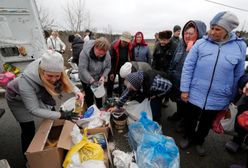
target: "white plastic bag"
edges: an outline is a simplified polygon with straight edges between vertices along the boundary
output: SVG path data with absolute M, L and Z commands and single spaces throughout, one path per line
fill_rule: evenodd
M 116 166 L 116 168 L 135 168 L 135 165 L 138 168 L 135 162 L 134 164 L 132 161 L 133 155 L 132 153 L 126 153 L 122 151 L 118 150 L 114 150 L 112 153 L 114 157 L 113 162 L 114 162 L 114 166 Z
M 234 132 L 234 126 L 235 120 L 237 113 L 237 106 L 233 105 L 235 104 L 230 104 L 229 108 L 231 113 L 231 118 L 223 119 L 220 121 L 223 128 L 225 132 L 225 133 L 229 134 L 233 134 Z
M 88 129 L 100 127 L 104 125 L 102 124 L 109 124 L 110 120 L 110 112 L 100 111 L 95 104 L 91 106 L 87 109 L 91 108 L 95 109 L 94 110 L 92 115 L 88 118 L 83 118 L 76 121 L 76 124 L 81 127 L 86 128 L 90 128 Z
M 152 113 L 151 109 L 150 102 L 147 97 L 146 99 L 142 100 L 144 101 L 140 103 L 134 100 L 127 103 L 124 107 L 124 108 L 126 111 L 128 115 L 128 124 L 132 123 L 132 122 L 136 121 L 140 118 L 140 114 L 141 112 L 145 112 L 147 113 L 147 117 L 152 120 L 153 116 L 152 118 Z

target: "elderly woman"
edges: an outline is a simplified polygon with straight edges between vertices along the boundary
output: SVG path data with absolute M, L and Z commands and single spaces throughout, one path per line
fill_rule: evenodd
M 133 57 L 135 61 L 142 62 L 146 62 L 150 64 L 151 66 L 151 59 L 152 61 L 151 54 L 149 48 L 144 39 L 144 36 L 142 32 L 137 32 L 134 37 L 133 48 Z
M 8 83 L 7 87 L 6 98 L 9 107 L 14 116 L 19 123 L 21 127 L 21 131 L 22 148 L 23 152 L 25 152 L 33 137 L 35 133 L 35 125 L 34 121 L 33 116 L 50 119 L 71 119 L 73 113 L 62 113 L 57 111 L 53 111 L 54 107 L 56 103 L 52 96 L 57 96 L 64 92 L 69 93 L 73 92 L 81 101 L 84 97 L 84 96 L 77 87 L 72 85 L 64 70 L 64 61 L 62 55 L 56 52 L 50 50 L 43 53 L 42 57 L 29 64 L 21 75 L 12 81 Z
M 188 106 L 186 110 L 187 114 L 185 117 L 185 138 L 180 143 L 181 148 L 185 148 L 188 147 L 190 142 L 195 142 L 197 152 L 200 156 L 204 156 L 206 152 L 203 145 L 206 137 L 208 134 L 215 116 L 220 112 L 228 107 L 231 101 L 233 101 L 237 90 L 237 85 L 239 78 L 243 75 L 244 71 L 245 57 L 246 45 L 244 41 L 236 37 L 236 35 L 231 31 L 236 28 L 239 24 L 237 16 L 230 12 L 226 11 L 217 14 L 210 23 L 210 28 L 208 35 L 197 41 L 190 50 L 184 63 L 182 72 L 180 89 L 181 91 L 181 98 L 184 102 L 188 102 Z

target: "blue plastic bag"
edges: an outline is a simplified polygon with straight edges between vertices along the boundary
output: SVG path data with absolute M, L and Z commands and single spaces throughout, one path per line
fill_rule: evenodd
M 155 134 L 145 133 L 142 140 L 141 144 L 137 147 L 137 162 L 139 167 L 146 168 L 179 168 L 179 162 L 180 164 L 179 157 L 179 151 L 177 146 L 172 138 L 163 136 L 164 135 Z
M 155 122 L 147 118 L 147 116 L 145 112 L 142 112 L 141 114 L 141 118 L 139 119 L 140 120 L 129 125 L 129 129 L 128 136 L 129 143 L 134 151 L 135 150 L 136 150 L 138 145 L 140 144 L 143 138 L 143 135 L 146 133 L 161 134 L 161 127 Z

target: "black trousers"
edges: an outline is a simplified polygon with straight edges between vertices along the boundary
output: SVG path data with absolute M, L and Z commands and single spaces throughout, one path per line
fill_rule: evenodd
M 199 107 L 191 103 L 188 103 L 186 108 L 184 118 L 185 116 L 185 137 L 191 139 L 195 143 L 198 145 L 202 145 L 204 143 L 206 135 L 207 136 L 209 132 L 209 131 L 212 127 L 212 123 L 216 116 L 221 110 L 203 110 Z M 198 122 L 199 119 L 199 124 Z
M 88 107 L 89 107 L 94 104 L 94 98 L 96 102 L 96 106 L 100 109 L 102 106 L 102 98 L 96 98 L 94 95 L 94 94 L 91 89 L 89 84 L 87 84 L 81 81 L 83 89 L 84 89 L 85 93 L 85 102 L 87 106 Z
M 109 80 L 110 79 L 108 76 L 107 89 L 107 95 L 108 97 L 112 97 L 113 96 L 113 92 L 115 77 L 113 81 Z M 118 77 L 118 93 L 120 97 L 122 93 L 123 92 L 124 84 L 124 79 L 119 76 L 121 75 L 118 75 L 119 79 Z
M 177 101 L 176 104 L 177 108 L 177 112 L 180 116 L 181 118 L 182 116 L 182 119 L 186 117 L 184 115 L 188 114 L 187 113 L 186 108 L 187 110 L 187 103 L 183 101 Z
M 31 122 L 24 122 L 20 123 L 22 122 L 19 123 L 21 128 L 21 138 L 22 150 L 23 154 L 25 153 L 33 138 L 35 134 L 35 125 L 34 121 L 29 121 Z

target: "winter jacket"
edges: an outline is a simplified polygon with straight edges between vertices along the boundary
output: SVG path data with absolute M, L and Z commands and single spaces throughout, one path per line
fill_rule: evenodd
M 159 71 L 162 71 L 167 73 L 169 69 L 170 63 L 174 55 L 175 51 L 177 47 L 177 44 L 175 42 L 171 41 L 169 43 L 164 46 L 161 46 L 160 43 L 157 43 L 154 50 L 153 57 L 153 68 Z
M 118 41 L 114 41 L 112 45 L 110 50 L 111 60 L 111 66 L 112 64 L 110 74 L 115 74 L 115 76 L 118 72 L 119 74 L 120 67 L 123 65 L 120 65 L 120 50 L 121 40 L 116 40 Z M 132 61 L 133 60 L 132 55 L 132 44 L 130 41 L 128 44 L 128 52 L 127 59 L 128 61 Z
M 105 56 L 101 58 L 97 58 L 94 53 L 94 44 L 95 40 L 90 40 L 86 42 L 85 41 L 83 48 L 83 49 L 80 54 L 79 61 L 79 77 L 81 81 L 87 84 L 91 84 L 92 82 L 97 81 L 99 80 L 101 76 L 107 77 L 109 72 L 110 72 L 111 66 L 111 59 L 108 51 Z
M 183 67 L 184 62 L 188 53 L 188 51 L 186 51 L 186 46 L 184 39 L 184 38 L 179 41 L 178 46 L 175 52 L 175 54 L 171 62 L 170 68 L 169 71 L 171 78 L 170 78 L 173 85 L 173 90 L 171 96 L 172 96 L 171 98 L 176 101 L 181 99 L 180 98 L 181 93 L 180 90 L 180 85 L 181 75 Z M 200 21 L 194 20 L 195 21 L 191 21 L 187 22 L 183 28 L 182 34 L 184 35 L 185 29 L 186 27 L 189 23 L 193 23 L 198 33 L 198 35 L 197 39 L 199 39 L 203 37 L 204 34 L 205 36 L 206 31 L 206 27 L 205 23 Z
M 78 66 L 80 52 L 82 51 L 84 42 L 81 37 L 76 36 L 73 40 L 72 45 L 72 51 L 73 57 L 72 62 L 77 64 Z
M 133 57 L 134 61 L 146 62 L 150 64 L 151 66 L 151 54 L 148 46 L 142 45 L 135 45 L 137 46 L 133 48 Z
M 7 101 L 8 105 L 14 116 L 18 122 L 26 122 L 33 121 L 33 115 L 38 117 L 52 119 L 57 119 L 61 116 L 59 112 L 51 111 L 51 104 L 47 104 L 46 102 L 50 95 L 48 97 L 44 92 L 44 88 L 38 72 L 40 60 L 39 58 L 28 65 L 22 74 L 18 77 L 8 83 L 5 97 Z M 81 91 L 77 87 L 74 87 L 74 93 Z
M 187 56 L 184 64 L 182 73 L 180 90 L 183 92 L 189 92 L 189 102 L 203 109 L 204 108 L 207 110 L 221 110 L 225 109 L 234 98 L 237 90 L 237 86 L 239 78 L 244 74 L 245 55 L 246 49 L 246 45 L 242 39 L 238 39 L 234 33 L 229 33 L 229 40 L 221 44 L 216 43 L 206 36 L 196 42 L 192 48 Z

